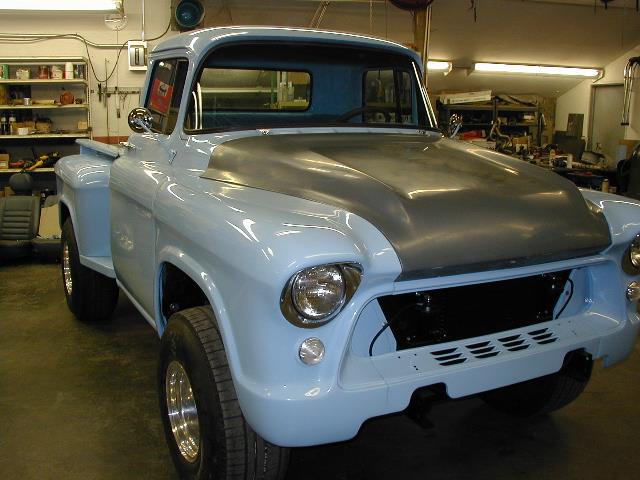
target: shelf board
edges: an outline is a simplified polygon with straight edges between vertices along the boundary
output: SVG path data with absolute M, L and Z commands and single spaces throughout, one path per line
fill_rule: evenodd
M 448 104 L 443 107 L 448 110 L 471 110 L 492 111 L 493 109 L 493 105 L 479 105 L 459 104 Z
M 15 79 L 0 79 L 0 84 L 28 85 L 51 84 L 87 84 L 87 80 L 83 79 L 29 79 L 25 80 Z
M 537 127 L 537 124 L 535 123 L 515 123 L 511 124 L 501 124 L 500 127 Z
M 25 172 L 30 174 L 35 173 L 50 173 L 54 172 L 54 168 L 37 168 L 36 170 Z M 0 174 L 5 173 L 17 173 L 22 172 L 22 168 L 10 168 L 8 169 L 0 169 Z
M 536 112 L 539 108 L 535 106 L 515 105 L 498 105 L 496 108 L 497 111 L 507 111 L 530 112 Z
M 0 105 L 0 110 L 10 110 L 23 109 L 27 110 L 36 109 L 48 109 L 52 110 L 57 109 L 87 109 L 89 108 L 88 104 L 75 104 L 63 105 L 55 104 L 51 105 L 39 104 L 27 106 L 23 105 Z
M 86 64 L 88 60 L 84 57 L 78 56 L 26 56 L 18 56 L 14 57 L 4 57 L 0 58 L 0 63 L 6 63 L 18 66 L 33 65 L 48 65 L 62 64 L 69 62 L 80 64 Z
M 45 138 L 87 138 L 91 135 L 88 133 L 82 133 L 64 134 L 60 134 L 50 133 L 48 134 L 41 134 L 19 135 L 0 135 L 0 139 L 22 139 Z

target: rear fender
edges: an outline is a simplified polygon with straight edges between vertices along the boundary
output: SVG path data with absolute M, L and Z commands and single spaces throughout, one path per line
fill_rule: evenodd
M 80 255 L 94 257 L 111 257 L 109 212 L 110 208 L 109 187 L 109 176 L 112 159 L 99 152 L 92 153 L 84 153 L 63 158 L 55 166 L 58 190 L 60 201 L 68 210 L 73 223 Z

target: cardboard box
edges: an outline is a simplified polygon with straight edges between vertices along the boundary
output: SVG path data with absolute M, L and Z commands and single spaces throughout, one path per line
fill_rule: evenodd
M 14 193 L 12 189 L 10 187 L 6 186 L 3 191 L 5 197 L 6 197 L 14 195 Z
M 61 234 L 61 230 L 59 224 L 59 205 L 57 203 L 49 207 L 42 208 L 38 233 L 40 237 L 51 239 L 54 238 L 60 238 Z
M 460 93 L 449 93 L 440 95 L 440 101 L 444 104 L 463 104 L 468 103 L 489 102 L 492 98 L 492 94 L 491 90 L 483 90 L 485 91 L 480 91 Z
M 635 146 L 639 144 L 640 140 L 627 139 L 623 139 L 618 141 L 619 145 L 624 146 L 625 150 L 624 158 L 629 158 Z
M 9 162 L 10 158 L 9 154 L 0 154 L 0 170 L 7 169 L 9 168 Z

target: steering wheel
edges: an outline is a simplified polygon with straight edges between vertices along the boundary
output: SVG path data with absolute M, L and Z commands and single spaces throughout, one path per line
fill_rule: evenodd
M 341 115 L 337 120 L 338 123 L 343 123 L 347 121 L 353 117 L 359 114 L 366 113 L 371 113 L 376 112 L 381 113 L 384 115 L 386 123 L 391 123 L 391 116 L 389 112 L 380 107 L 368 106 L 363 107 L 359 107 L 351 110 Z

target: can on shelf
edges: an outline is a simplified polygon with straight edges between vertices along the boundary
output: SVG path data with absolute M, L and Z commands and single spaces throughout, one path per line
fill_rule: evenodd
M 9 65 L 7 64 L 3 64 L 1 65 L 0 66 L 0 78 L 5 79 L 9 79 Z
M 51 78 L 54 79 L 62 79 L 63 77 L 63 71 L 61 67 L 57 65 L 52 65 L 51 68 Z
M 74 77 L 74 67 L 72 62 L 66 62 L 65 65 L 65 69 L 64 78 L 67 79 L 73 79 Z
M 86 78 L 85 77 L 85 66 L 80 64 L 76 64 L 74 70 L 74 74 L 75 78 L 82 79 Z
M 50 70 L 49 66 L 43 65 L 38 67 L 38 78 L 41 79 L 49 79 L 50 77 Z
M 29 68 L 23 67 L 21 67 L 16 69 L 16 79 L 21 80 L 29 80 L 30 78 L 30 72 Z

